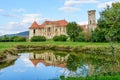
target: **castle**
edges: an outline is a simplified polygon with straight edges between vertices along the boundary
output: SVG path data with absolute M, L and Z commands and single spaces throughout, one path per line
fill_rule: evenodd
M 46 21 L 48 20 L 45 21 L 40 25 L 39 26 L 35 20 L 29 29 L 29 39 L 30 39 L 34 36 L 44 36 L 48 39 L 50 39 L 54 37 L 55 36 L 63 35 L 67 35 L 66 28 L 66 27 L 68 23 L 66 20 L 51 21 Z M 80 25 L 81 28 L 82 26 L 83 30 L 94 30 L 96 27 L 96 13 L 95 15 L 96 11 L 95 10 L 92 10 L 88 11 L 88 24 L 86 29 L 86 25 Z

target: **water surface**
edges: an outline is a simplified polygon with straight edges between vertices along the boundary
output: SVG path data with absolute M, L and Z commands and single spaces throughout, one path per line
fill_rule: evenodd
M 1 63 L 0 64 L 0 80 L 60 80 L 60 76 L 64 76 L 66 77 L 71 76 L 75 77 L 82 76 L 82 77 L 95 75 L 102 74 L 112 73 L 116 73 L 120 72 L 119 68 L 120 68 L 119 62 L 120 62 L 118 59 L 114 60 L 112 60 L 116 58 L 111 58 L 111 56 L 107 56 L 103 55 L 103 56 L 98 55 L 94 55 L 77 53 L 59 52 L 47 51 L 44 51 L 40 52 L 35 52 L 23 53 L 19 53 L 20 56 L 19 57 L 17 60 L 9 61 Z M 70 54 L 74 54 L 75 55 L 70 55 Z

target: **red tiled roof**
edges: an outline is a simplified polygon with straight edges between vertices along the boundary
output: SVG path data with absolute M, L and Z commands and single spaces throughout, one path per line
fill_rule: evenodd
M 38 66 L 36 65 L 40 62 L 44 64 L 46 66 L 53 66 L 62 67 L 62 68 L 66 67 L 67 63 L 66 62 L 62 63 L 58 63 L 52 64 L 53 63 L 48 63 L 44 60 L 36 59 L 30 59 L 30 60 L 33 64 L 34 66 Z
M 35 67 L 39 62 L 39 60 L 34 59 L 30 59 L 31 61 L 34 65 Z
M 44 25 L 56 25 L 58 27 L 64 27 L 69 23 L 65 20 L 60 20 L 56 21 L 46 21 L 44 22 L 40 25 L 38 25 L 35 21 L 30 28 L 30 29 L 43 28 L 46 26 Z
M 39 28 L 39 26 L 35 20 L 29 29 L 34 29 Z

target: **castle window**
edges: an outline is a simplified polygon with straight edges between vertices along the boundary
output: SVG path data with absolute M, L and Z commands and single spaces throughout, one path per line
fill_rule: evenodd
M 61 32 L 61 27 L 60 30 Z
M 36 32 L 35 28 L 33 31 L 33 34 L 37 33 Z
M 91 21 L 90 19 L 90 23 L 91 25 Z
M 50 30 L 50 26 L 47 31 L 50 32 L 51 28 Z
M 55 32 L 57 32 L 57 29 L 55 29 Z

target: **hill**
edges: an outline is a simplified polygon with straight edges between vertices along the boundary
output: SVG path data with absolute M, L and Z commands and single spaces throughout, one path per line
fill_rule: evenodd
M 29 35 L 29 31 L 23 31 L 25 32 L 21 32 L 16 34 L 6 34 L 6 36 L 17 36 L 28 37 Z

